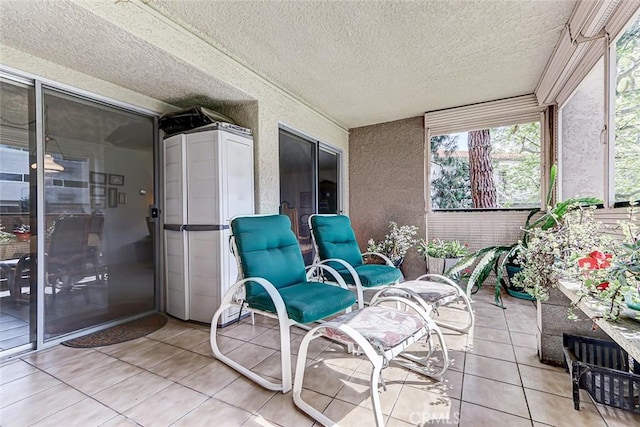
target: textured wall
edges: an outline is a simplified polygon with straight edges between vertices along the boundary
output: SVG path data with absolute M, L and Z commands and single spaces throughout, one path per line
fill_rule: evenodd
M 361 248 L 365 250 L 367 239 L 381 240 L 388 231 L 388 222 L 395 221 L 400 225 L 414 225 L 419 227 L 419 237 L 424 237 L 426 232 L 425 221 L 424 180 L 424 129 L 422 116 L 407 119 L 352 129 L 349 138 L 350 208 L 349 213 Z M 408 255 L 402 268 L 406 278 L 414 278 L 425 272 L 425 264 L 413 249 Z
M 563 200 L 577 196 L 591 196 L 604 199 L 604 162 L 606 146 L 601 143 L 601 132 L 604 126 L 604 68 L 601 60 L 579 86 L 573 96 L 561 109 L 561 157 L 560 164 L 561 196 Z

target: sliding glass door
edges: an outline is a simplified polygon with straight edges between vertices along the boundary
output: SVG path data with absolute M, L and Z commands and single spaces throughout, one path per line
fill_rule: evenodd
M 38 80 L 2 73 L 0 77 L 0 357 L 80 334 L 120 320 L 154 311 L 158 305 L 154 257 L 157 227 L 148 214 L 155 201 L 155 149 L 158 133 L 155 117 L 46 86 Z
M 298 239 L 306 265 L 312 263 L 314 254 L 308 224 L 308 219 L 311 214 L 318 213 L 327 214 L 340 212 L 339 175 L 340 156 L 339 152 L 317 141 L 287 130 L 280 129 L 279 139 L 280 179 L 280 213 L 290 216 L 292 228 Z
M 36 140 L 35 135 L 35 90 L 33 84 L 0 78 L 0 353 L 35 341 L 35 325 L 36 301 L 35 271 L 32 267 L 33 254 L 35 253 L 35 239 L 31 234 L 35 229 L 36 171 L 29 166 L 35 159 Z
M 154 122 L 152 118 L 47 88 L 43 90 L 44 149 L 44 185 L 45 247 L 44 262 L 45 276 L 44 340 L 155 309 L 155 298 L 152 227 L 148 216 L 149 208 L 154 202 Z

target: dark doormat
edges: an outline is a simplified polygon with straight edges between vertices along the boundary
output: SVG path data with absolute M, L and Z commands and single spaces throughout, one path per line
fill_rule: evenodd
M 112 345 L 139 338 L 151 333 L 163 327 L 167 322 L 167 317 L 159 313 L 155 313 L 148 316 L 138 319 L 78 338 L 62 342 L 63 345 L 71 347 L 80 348 L 96 347 Z

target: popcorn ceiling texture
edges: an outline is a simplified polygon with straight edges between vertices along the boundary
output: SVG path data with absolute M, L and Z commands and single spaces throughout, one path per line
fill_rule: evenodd
M 572 0 L 424 1 L 345 1 L 339 2 L 309 1 L 261 1 L 223 2 L 152 0 L 149 6 L 194 32 L 269 79 L 350 128 L 420 115 L 426 111 L 532 93 L 576 2 Z

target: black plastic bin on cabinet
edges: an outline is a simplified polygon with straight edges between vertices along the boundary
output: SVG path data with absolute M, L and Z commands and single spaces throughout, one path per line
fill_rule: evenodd
M 634 360 L 629 358 L 628 353 L 615 342 L 586 337 L 563 334 L 563 341 L 565 360 L 572 379 L 574 408 L 579 411 L 580 402 L 579 389 L 585 389 L 596 402 L 640 414 L 640 364 Z M 631 360 L 633 372 L 629 371 Z

